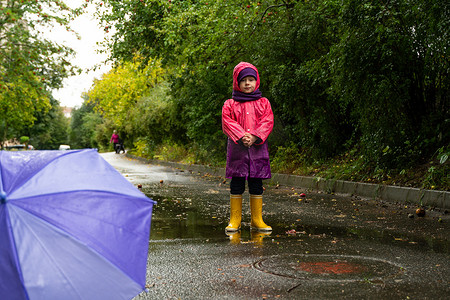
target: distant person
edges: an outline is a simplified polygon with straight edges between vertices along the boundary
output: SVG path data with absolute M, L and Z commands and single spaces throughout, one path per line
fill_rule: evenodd
M 113 143 L 114 150 L 117 154 L 117 147 L 116 149 L 118 142 L 119 144 L 119 135 L 118 135 L 116 130 L 113 130 L 113 133 L 110 140 L 110 143 Z
M 259 89 L 260 79 L 256 67 L 249 63 L 241 62 L 233 70 L 233 91 L 232 98 L 225 101 L 222 110 L 222 125 L 223 131 L 228 137 L 226 173 L 226 178 L 231 178 L 230 189 L 230 221 L 225 232 L 235 232 L 240 229 L 242 212 L 242 195 L 245 190 L 245 183 L 247 179 L 250 197 L 251 219 L 251 228 L 260 231 L 272 231 L 271 227 L 264 223 L 262 216 L 262 198 L 263 190 L 262 179 L 271 178 L 271 174 L 267 139 L 273 128 L 274 118 L 269 100 L 262 95 Z

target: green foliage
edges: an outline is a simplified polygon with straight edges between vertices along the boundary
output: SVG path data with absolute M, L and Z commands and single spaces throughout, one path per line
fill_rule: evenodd
M 345 179 L 384 182 L 405 179 L 413 168 L 436 160 L 436 149 L 448 149 L 450 138 L 449 100 L 450 78 L 450 3 L 442 0 L 400 0 L 386 1 L 354 0 L 286 1 L 183 1 L 179 0 L 135 1 L 101 0 L 106 9 L 99 12 L 99 19 L 111 34 L 104 44 L 118 67 L 95 84 L 89 95 L 102 117 L 102 123 L 97 128 L 97 141 L 106 146 L 112 129 L 117 128 L 142 155 L 154 156 L 163 153 L 183 153 L 180 147 L 188 150 L 193 161 L 223 164 L 225 157 L 226 139 L 221 130 L 221 109 L 224 101 L 232 95 L 232 68 L 240 61 L 249 61 L 258 67 L 261 77 L 261 91 L 271 102 L 276 121 L 274 131 L 269 139 L 273 170 Z M 430 166 L 422 175 L 429 178 L 424 186 L 441 186 L 449 151 L 437 158 L 444 164 Z
M 450 153 L 450 147 L 441 147 L 435 155 L 434 159 L 430 162 L 425 179 L 423 182 L 422 188 L 433 189 L 437 188 L 440 189 L 445 189 L 445 186 L 448 191 L 450 187 L 450 164 L 448 160 L 448 157 Z
M 171 143 L 161 143 L 156 149 L 156 153 L 159 154 L 152 157 L 168 161 L 175 161 L 185 163 L 194 163 L 196 162 L 192 152 L 187 149 L 184 145 L 175 144 Z
M 280 173 L 295 173 L 297 169 L 301 168 L 305 164 L 309 165 L 313 162 L 310 161 L 306 162 L 308 156 L 299 152 L 297 146 L 292 142 L 291 144 L 286 146 L 287 147 L 281 146 L 277 147 L 276 151 L 272 158 L 272 171 Z
M 127 132 L 130 139 L 146 137 L 147 140 L 151 140 L 153 144 L 159 144 L 166 139 L 170 139 L 171 135 L 171 129 L 176 128 L 172 124 L 174 115 L 171 115 L 172 105 L 168 100 L 166 93 L 168 86 L 166 82 L 162 82 L 144 96 L 138 99 L 137 102 L 129 112 L 129 125 L 130 130 Z
M 61 107 L 60 106 L 58 101 L 53 98 L 50 98 L 50 103 L 51 107 L 46 111 L 35 111 L 34 116 L 35 120 L 33 126 L 23 128 L 19 131 L 11 130 L 11 133 L 15 136 L 22 136 L 25 138 L 29 137 L 27 144 L 32 145 L 35 149 L 44 150 L 54 150 L 58 149 L 60 144 L 68 144 L 68 134 L 69 120 L 65 117 Z
M 132 151 L 133 153 L 134 154 L 140 157 L 152 159 L 154 154 L 151 147 L 148 142 L 143 139 L 139 139 L 134 142 L 134 147 Z
M 340 93 L 341 103 L 351 106 L 352 123 L 356 124 L 366 159 L 383 168 L 395 168 L 431 155 L 436 149 L 449 141 L 447 116 L 449 84 L 446 88 L 440 83 L 448 81 L 449 63 L 449 48 L 442 43 L 442 37 L 449 35 L 448 18 L 450 6 L 446 1 L 392 1 L 388 3 L 367 1 L 345 1 L 342 10 L 343 35 L 340 42 L 334 46 L 330 55 L 334 62 L 332 66 L 336 78 L 331 87 Z
M 21 136 L 20 139 L 20 143 L 23 144 L 28 144 L 28 143 L 30 139 L 28 136 Z
M 47 30 L 55 26 L 64 26 L 70 32 L 69 21 L 80 13 L 80 9 L 70 9 L 62 2 L 58 0 L 40 1 L 9 0 L 0 2 L 0 116 L 0 142 L 10 138 L 16 132 L 33 125 L 35 119 L 36 112 L 47 112 L 50 108 L 50 90 L 61 86 L 62 80 L 76 71 L 67 60 L 67 56 L 72 55 L 73 51 L 66 47 L 53 43 L 43 37 L 41 30 Z
M 86 101 L 85 101 L 79 109 L 74 109 L 72 112 L 72 116 L 71 120 L 69 137 L 70 143 L 72 149 L 93 148 L 98 148 L 99 142 L 97 128 L 102 122 L 101 116 L 94 112 L 94 105 Z M 85 94 L 85 100 L 88 97 Z
M 141 61 L 137 56 L 132 62 L 125 62 L 122 66 L 115 68 L 98 80 L 87 94 L 88 101 L 94 110 L 103 120 L 103 125 L 97 128 L 100 147 L 106 148 L 110 138 L 105 139 L 105 132 L 117 130 L 121 139 L 129 146 L 140 139 L 151 140 L 154 145 L 166 140 L 170 140 L 173 135 L 178 132 L 177 128 L 180 123 L 172 112 L 173 106 L 167 93 L 168 87 L 164 77 L 164 72 L 158 61 L 154 60 Z

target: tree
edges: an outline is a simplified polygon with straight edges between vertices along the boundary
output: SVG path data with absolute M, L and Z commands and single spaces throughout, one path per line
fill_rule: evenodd
M 97 136 L 96 129 L 97 131 L 97 126 L 101 124 L 102 120 L 101 116 L 94 111 L 94 103 L 88 101 L 88 97 L 86 93 L 82 95 L 85 100 L 80 108 L 73 110 L 71 120 L 69 138 L 70 144 L 72 149 L 91 148 L 97 148 L 98 146 Z
M 70 32 L 69 21 L 81 13 L 81 9 L 70 9 L 63 1 L 57 0 L 40 1 L 22 0 L 0 1 L 0 113 L 1 117 L 0 122 L 0 141 L 3 141 L 9 137 L 9 130 L 18 131 L 25 127 L 34 124 L 36 111 L 47 111 L 50 107 L 50 93 L 51 89 L 60 87 L 63 79 L 77 71 L 66 58 L 74 52 L 70 48 L 56 44 L 42 37 L 41 30 L 47 30 L 56 25 L 64 26 Z
M 117 128 L 122 128 L 126 126 L 127 122 L 127 117 L 131 108 L 137 103 L 138 99 L 144 95 L 152 84 L 151 82 L 152 78 L 147 76 L 148 68 L 143 70 L 138 70 L 139 62 L 128 62 L 115 68 L 102 76 L 101 80 L 95 81 L 93 87 L 88 93 L 89 101 L 95 104 L 95 110 L 101 114 L 105 118 L 110 119 Z
M 448 117 L 450 78 L 450 46 L 448 37 L 450 36 L 450 4 L 446 1 L 417 1 L 345 1 L 341 8 L 341 39 L 333 48 L 328 57 L 333 75 L 332 88 L 334 97 L 339 97 L 342 106 L 351 109 L 352 122 L 360 135 L 361 147 L 367 161 L 378 168 L 402 168 L 414 162 L 421 162 L 425 157 L 429 157 L 439 148 L 448 144 L 450 139 Z
M 33 126 L 24 128 L 23 132 L 30 136 L 30 143 L 35 149 L 46 150 L 57 150 L 61 144 L 68 144 L 69 119 L 65 117 L 62 109 L 58 101 L 51 96 L 50 101 L 51 108 L 47 111 L 39 111 L 35 112 L 35 120 Z
M 101 80 L 96 80 L 93 86 L 87 94 L 88 100 L 93 106 L 95 112 L 101 116 L 104 124 L 108 127 L 101 130 L 103 132 L 112 132 L 113 129 L 117 130 L 122 139 L 126 139 L 130 142 L 139 137 L 148 130 L 143 126 L 146 125 L 154 127 L 155 123 L 154 119 L 160 121 L 162 116 L 167 114 L 160 113 L 161 109 L 167 107 L 164 103 L 165 94 L 164 73 L 158 61 L 149 59 L 144 67 L 137 56 L 133 62 L 125 62 L 120 66 L 118 66 L 102 76 Z M 170 128 L 165 128 L 164 132 L 170 132 Z M 99 138 L 105 135 L 100 133 Z M 144 119 L 145 115 L 149 119 Z

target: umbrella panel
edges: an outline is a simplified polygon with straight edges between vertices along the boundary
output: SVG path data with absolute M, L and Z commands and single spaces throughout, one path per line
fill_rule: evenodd
M 79 192 L 48 195 L 44 198 L 36 197 L 12 201 L 10 205 L 20 207 L 47 222 L 63 230 L 76 239 L 92 248 L 121 269 L 132 278 L 144 286 L 149 235 L 152 212 L 152 208 L 147 199 L 136 199 L 123 195 L 118 195 L 102 192 L 83 191 Z
M 89 247 L 72 238 L 71 236 L 39 218 L 21 209 L 12 206 L 9 211 L 18 252 L 17 251 L 26 290 L 30 299 L 58 299 L 64 294 L 66 299 L 125 299 L 133 297 L 141 291 L 142 287 L 111 263 Z

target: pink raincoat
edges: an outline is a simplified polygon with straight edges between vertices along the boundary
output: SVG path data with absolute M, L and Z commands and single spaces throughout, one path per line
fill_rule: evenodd
M 226 100 L 223 106 L 222 113 L 222 127 L 223 131 L 228 137 L 227 156 L 226 177 L 229 178 L 233 177 L 260 178 L 266 179 L 271 177 L 268 146 L 266 141 L 273 128 L 273 114 L 269 100 L 266 98 L 262 97 L 257 100 L 245 101 L 237 101 L 233 99 Z M 239 84 L 237 80 L 239 73 L 245 68 L 251 67 L 257 72 L 256 91 L 259 87 L 260 82 L 258 70 L 251 64 L 243 62 L 235 67 L 233 74 L 233 89 L 239 91 Z M 248 148 L 237 142 L 243 137 L 245 132 L 248 132 L 260 139 L 260 143 Z

